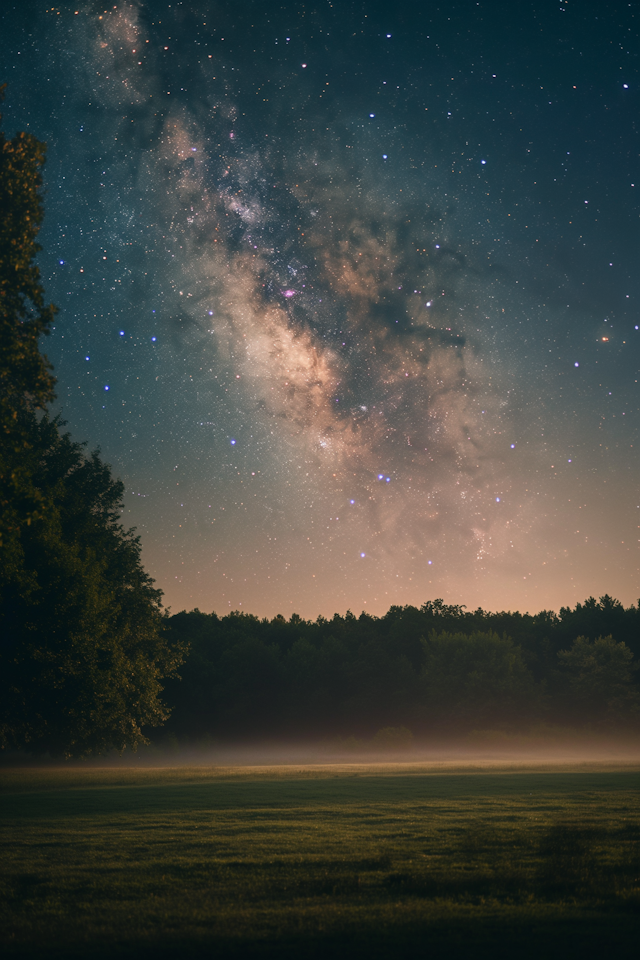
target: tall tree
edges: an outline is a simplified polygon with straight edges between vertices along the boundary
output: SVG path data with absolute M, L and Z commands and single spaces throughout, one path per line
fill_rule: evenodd
M 160 699 L 163 677 L 173 676 L 182 660 L 182 645 L 170 642 L 164 628 L 160 593 L 141 566 L 139 539 L 120 525 L 123 488 L 96 453 L 86 457 L 82 446 L 60 432 L 56 421 L 28 413 L 22 423 L 28 438 L 28 470 L 46 505 L 43 517 L 21 530 L 18 559 L 4 565 L 0 603 L 0 743 L 4 746 L 71 756 L 83 756 L 115 747 L 121 750 L 146 741 L 142 727 L 162 723 L 169 714 Z
M 0 133 L 0 588 L 0 747 L 76 756 L 145 743 L 144 726 L 161 724 L 169 713 L 160 698 L 163 677 L 173 676 L 182 659 L 182 646 L 167 637 L 161 607 L 161 594 L 141 565 L 139 540 L 120 524 L 123 488 L 97 454 L 87 455 L 44 410 L 53 397 L 54 380 L 48 360 L 39 352 L 39 338 L 48 332 L 56 309 L 47 305 L 35 258 L 39 248 L 35 240 L 42 220 L 41 173 L 46 147 L 31 136 L 20 132 L 10 141 Z
M 35 258 L 41 248 L 36 239 L 43 219 L 42 174 L 47 146 L 30 134 L 21 131 L 9 140 L 0 129 L 0 544 L 14 535 L 22 524 L 28 524 L 41 514 L 43 503 L 38 491 L 32 487 L 22 460 L 28 441 L 20 415 L 22 411 L 42 408 L 54 398 L 54 379 L 49 361 L 39 350 L 40 337 L 49 333 L 57 308 L 45 302 L 44 290 Z M 0 89 L 0 100 L 4 99 L 5 84 Z

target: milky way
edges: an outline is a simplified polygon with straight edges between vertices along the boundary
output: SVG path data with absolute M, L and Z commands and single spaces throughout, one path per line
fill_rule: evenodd
M 11 77 L 5 123 L 24 126 L 49 142 L 47 217 L 42 265 L 50 294 L 62 308 L 48 351 L 57 368 L 59 404 L 73 434 L 99 446 L 127 486 L 125 517 L 142 535 L 145 563 L 173 607 L 315 615 L 349 607 L 380 612 L 392 604 L 434 598 L 490 607 L 548 608 L 606 590 L 630 602 L 638 580 L 637 457 L 637 280 L 633 269 L 635 181 L 624 142 L 607 150 L 566 126 L 586 65 L 545 65 L 539 44 L 524 60 L 505 50 L 477 9 L 454 4 L 453 20 L 382 16 L 377 12 L 283 9 L 273 14 L 252 3 L 233 16 L 228 5 L 141 3 L 39 9 L 29 30 L 9 17 L 17 79 Z M 629 137 L 635 79 L 619 43 L 618 62 L 605 63 L 578 112 L 604 92 Z M 505 27 L 520 44 L 526 12 Z M 476 17 L 476 43 L 470 40 L 469 16 Z

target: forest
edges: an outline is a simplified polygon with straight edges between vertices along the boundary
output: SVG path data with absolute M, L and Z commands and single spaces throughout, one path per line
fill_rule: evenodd
M 172 715 L 165 730 L 183 743 L 273 737 L 289 741 L 323 737 L 384 738 L 384 730 L 404 728 L 416 737 L 454 737 L 485 729 L 526 730 L 537 724 L 608 731 L 633 726 L 639 718 L 640 696 L 636 661 L 640 650 L 640 609 L 605 596 L 554 612 L 545 610 L 536 615 L 470 610 L 436 600 L 417 606 L 392 606 L 382 618 L 363 613 L 307 621 L 296 615 L 263 619 L 237 611 L 221 617 L 196 610 L 178 613 L 166 622 L 171 642 L 188 651 L 178 679 L 169 680 L 164 691 Z

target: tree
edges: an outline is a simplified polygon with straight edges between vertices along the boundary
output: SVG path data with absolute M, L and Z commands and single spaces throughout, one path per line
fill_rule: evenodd
M 163 628 L 161 593 L 141 567 L 139 539 L 119 523 L 124 484 L 115 480 L 96 452 L 86 457 L 82 446 L 60 432 L 58 421 L 23 413 L 21 425 L 28 438 L 27 464 L 35 488 L 41 492 L 45 508 L 42 517 L 20 531 L 19 548 L 2 567 L 0 603 L 0 745 L 69 756 L 83 756 L 115 747 L 120 750 L 147 742 L 141 727 L 162 723 L 169 713 L 160 699 L 162 677 L 174 675 L 183 657 L 183 645 L 169 642 Z
M 76 756 L 145 743 L 143 726 L 161 724 L 169 713 L 160 699 L 162 677 L 173 676 L 183 657 L 183 646 L 167 639 L 161 607 L 161 594 L 141 566 L 139 540 L 119 524 L 123 489 L 96 452 L 89 456 L 43 411 L 54 396 L 51 366 L 39 350 L 39 338 L 48 333 L 56 308 L 46 304 L 35 257 L 40 248 L 35 240 L 44 214 L 40 191 L 46 146 L 24 132 L 9 140 L 0 134 L 0 747 Z
M 424 662 L 422 679 L 427 712 L 436 724 L 449 730 L 482 726 L 488 723 L 523 719 L 534 693 L 533 681 L 522 657 L 522 651 L 506 636 L 500 637 L 492 631 L 482 632 L 476 631 L 469 635 L 461 633 L 431 633 L 428 640 L 423 640 Z
M 610 635 L 592 640 L 579 636 L 569 650 L 560 651 L 557 656 L 566 671 L 576 707 L 597 721 L 612 724 L 637 716 L 640 708 L 640 697 L 633 685 L 633 674 L 636 667 L 633 661 L 633 653 L 624 642 L 617 642 Z
M 638 643 L 640 637 L 638 608 L 632 606 L 626 609 L 620 601 L 608 595 L 604 595 L 597 600 L 592 596 L 582 603 L 577 603 L 574 609 L 566 607 L 561 608 L 558 619 L 556 634 L 557 644 L 556 651 L 569 648 L 574 639 L 579 636 L 594 640 L 598 637 L 604 637 L 611 635 L 618 641 L 623 641 L 636 655 L 640 655 L 640 647 Z
M 42 511 L 42 500 L 31 484 L 21 458 L 28 442 L 20 415 L 22 411 L 42 408 L 54 398 L 54 380 L 50 364 L 39 348 L 39 339 L 48 333 L 56 311 L 54 306 L 45 304 L 44 290 L 35 258 L 40 248 L 36 239 L 43 217 L 43 205 L 40 193 L 46 147 L 33 136 L 22 131 L 9 141 L 0 129 L 0 544 L 14 536 L 22 525 L 31 523 Z M 0 89 L 0 101 L 4 98 L 4 85 Z

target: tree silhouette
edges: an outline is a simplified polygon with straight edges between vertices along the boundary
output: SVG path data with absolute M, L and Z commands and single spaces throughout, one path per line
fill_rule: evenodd
M 44 290 L 35 258 L 40 248 L 36 239 L 43 217 L 43 203 L 40 193 L 46 146 L 31 135 L 21 132 L 9 140 L 0 129 L 0 507 L 0 544 L 15 535 L 22 524 L 27 524 L 41 514 L 42 500 L 32 485 L 21 458 L 28 442 L 20 412 L 42 408 L 54 398 L 54 380 L 50 364 L 39 348 L 39 339 L 48 333 L 57 308 L 45 304 Z M 0 89 L 0 100 L 4 99 L 4 84 Z
M 633 685 L 633 675 L 635 668 L 632 651 L 622 642 L 617 642 L 610 635 L 592 640 L 578 636 L 569 650 L 560 651 L 557 656 L 567 672 L 570 686 L 579 711 L 588 714 L 591 720 L 612 724 L 617 723 L 640 712 L 640 695 Z
M 61 421 L 49 418 L 44 409 L 54 396 L 52 368 L 39 349 L 39 338 L 48 332 L 56 309 L 46 305 L 35 257 L 39 249 L 35 239 L 44 213 L 40 192 L 45 145 L 21 132 L 9 141 L 0 132 L 0 502 L 0 747 L 75 756 L 135 745 L 146 740 L 142 727 L 162 723 L 169 714 L 160 699 L 162 677 L 173 676 L 182 658 L 182 646 L 166 635 L 161 608 L 161 594 L 141 566 L 139 540 L 119 524 L 124 489 L 95 452 L 87 457 L 82 446 L 60 431 Z

